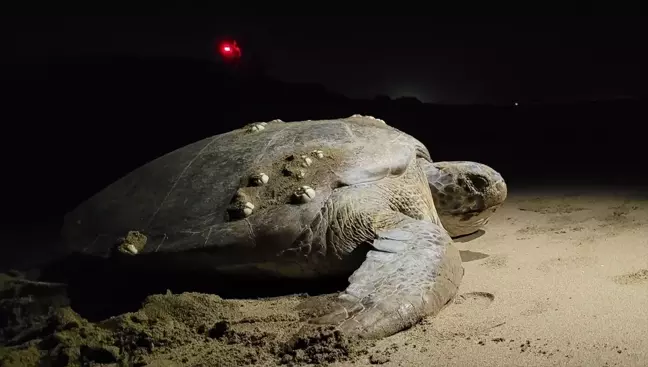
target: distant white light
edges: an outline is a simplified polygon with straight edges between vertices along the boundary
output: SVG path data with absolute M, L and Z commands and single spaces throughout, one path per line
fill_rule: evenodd
M 520 104 L 517 102 L 515 102 L 514 105 L 517 106 Z

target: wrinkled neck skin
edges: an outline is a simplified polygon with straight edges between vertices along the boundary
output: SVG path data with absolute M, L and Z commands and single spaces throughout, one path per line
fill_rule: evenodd
M 493 214 L 503 203 L 507 196 L 507 187 L 505 181 L 499 173 L 484 164 L 467 161 L 431 162 L 419 158 L 419 163 L 426 173 L 437 211 L 442 224 L 452 238 L 467 235 L 478 231 L 486 225 Z

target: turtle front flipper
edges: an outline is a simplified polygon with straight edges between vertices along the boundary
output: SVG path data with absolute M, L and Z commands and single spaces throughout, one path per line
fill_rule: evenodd
M 365 260 L 349 279 L 351 283 L 345 291 L 340 294 L 333 309 L 327 314 L 314 320 L 315 323 L 337 324 L 342 333 L 369 338 L 379 338 L 388 336 L 413 326 L 425 316 L 435 315 L 455 296 L 463 275 L 463 270 L 459 253 L 443 228 L 431 222 L 413 219 L 395 212 L 394 216 L 400 216 L 393 226 L 379 231 Z

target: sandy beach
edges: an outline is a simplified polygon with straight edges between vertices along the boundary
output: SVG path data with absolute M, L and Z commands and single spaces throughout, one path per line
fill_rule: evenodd
M 457 303 L 447 308 L 434 319 L 428 319 L 414 328 L 378 342 L 372 354 L 373 363 L 382 362 L 386 366 L 648 366 L 648 266 L 648 201 L 639 195 L 622 192 L 614 195 L 595 191 L 557 190 L 513 193 L 491 221 L 484 235 L 471 241 L 457 244 L 465 258 L 477 258 L 464 263 L 465 273 Z M 339 366 L 370 364 L 368 360 Z
M 296 308 L 310 298 L 294 296 L 261 300 L 223 300 L 216 296 L 194 293 L 157 295 L 152 297 L 140 310 L 99 323 L 91 323 L 69 312 L 63 315 L 54 335 L 59 350 L 70 362 L 82 355 L 89 365 L 115 366 L 125 358 L 142 366 L 235 366 L 248 364 L 261 366 L 323 364 L 345 366 L 648 366 L 648 248 L 648 199 L 633 193 L 595 190 L 547 190 L 512 191 L 507 201 L 496 214 L 484 233 L 457 241 L 464 262 L 465 274 L 457 299 L 436 317 L 427 318 L 417 326 L 380 341 L 365 343 L 350 341 L 330 330 L 320 329 L 302 337 L 294 336 L 305 325 Z M 36 358 L 52 351 L 37 351 L 45 343 L 25 342 L 5 362 L 9 365 L 27 365 Z M 40 334 L 42 341 L 53 337 Z

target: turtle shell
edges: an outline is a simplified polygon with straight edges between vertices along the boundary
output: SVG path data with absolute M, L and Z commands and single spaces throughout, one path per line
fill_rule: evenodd
M 321 210 L 335 189 L 346 186 L 365 184 L 403 173 L 416 157 L 429 158 L 427 150 L 419 141 L 379 120 L 355 115 L 345 119 L 306 121 L 285 123 L 278 120 L 267 123 L 254 123 L 237 130 L 207 138 L 176 150 L 141 166 L 99 192 L 66 215 L 62 232 L 68 251 L 108 257 L 118 246 L 133 254 L 208 250 L 218 254 L 218 262 L 239 263 L 274 254 L 306 236 L 318 235 L 309 230 L 321 215 Z

